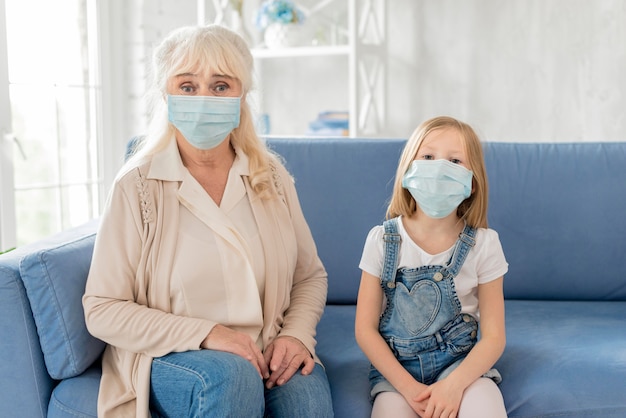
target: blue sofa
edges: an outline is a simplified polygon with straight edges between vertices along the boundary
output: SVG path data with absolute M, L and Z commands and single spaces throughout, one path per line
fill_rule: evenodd
M 626 142 L 561 144 L 553 143 L 486 143 L 484 148 L 490 184 L 489 225 L 498 231 L 511 269 L 505 277 L 507 347 L 497 366 L 503 377 L 501 388 L 510 417 L 626 417 L 626 169 Z M 0 256 L 0 417 L 95 416 L 99 374 L 98 360 L 104 344 L 88 335 L 84 325 L 80 300 L 89 266 L 97 224 L 97 220 Z M 268 138 L 269 145 L 283 157 L 294 176 L 304 211 L 329 274 L 328 306 L 318 328 L 318 354 L 327 367 L 337 417 L 369 417 L 370 408 L 367 377 L 368 362 L 355 342 L 353 331 L 356 298 L 360 274 L 358 263 L 366 234 L 373 225 L 382 222 L 403 140 L 292 138 Z

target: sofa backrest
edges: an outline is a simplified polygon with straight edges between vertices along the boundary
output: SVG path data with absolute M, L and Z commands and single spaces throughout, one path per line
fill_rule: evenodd
M 316 242 L 319 254 L 329 274 L 329 284 L 328 303 L 345 304 L 355 303 L 360 277 L 359 262 L 366 236 L 373 225 L 382 223 L 392 189 L 396 166 L 405 140 L 311 138 L 305 139 L 267 138 L 268 146 L 284 158 L 287 168 L 293 175 L 303 211 Z
M 623 260 L 626 253 L 626 142 L 616 143 L 534 143 L 528 144 L 486 143 L 485 150 L 490 186 L 490 226 L 499 232 L 510 267 L 505 280 L 505 290 L 507 298 L 526 299 L 586 300 L 626 300 L 626 264 Z
M 626 143 L 508 143 L 486 142 L 484 146 L 490 189 L 489 226 L 499 232 L 510 269 L 505 278 L 505 297 L 512 299 L 599 300 L 626 300 L 626 263 L 622 262 L 626 249 Z M 328 304 L 355 304 L 360 277 L 359 262 L 366 235 L 372 226 L 382 223 L 391 193 L 396 168 L 405 140 L 395 139 L 318 138 L 295 138 L 267 137 L 268 146 L 285 158 L 285 164 L 295 179 L 302 207 L 329 275 Z

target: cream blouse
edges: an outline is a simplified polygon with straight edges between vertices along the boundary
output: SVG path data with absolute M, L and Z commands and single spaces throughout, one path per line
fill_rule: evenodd
M 202 209 L 235 231 L 247 256 L 242 257 L 240 253 L 231 251 L 230 247 L 207 225 L 194 215 L 185 202 L 181 202 L 177 250 L 177 255 L 174 260 L 170 289 L 172 314 L 202 318 L 247 333 L 262 349 L 261 331 L 263 324 L 262 302 L 264 294 L 265 276 L 265 267 L 263 246 L 242 176 L 248 173 L 246 157 L 238 155 L 233 163 L 222 200 L 219 207 L 203 190 L 201 185 L 193 180 L 191 187 L 197 188 L 198 195 L 203 195 Z M 203 256 L 197 257 L 198 248 L 203 252 Z

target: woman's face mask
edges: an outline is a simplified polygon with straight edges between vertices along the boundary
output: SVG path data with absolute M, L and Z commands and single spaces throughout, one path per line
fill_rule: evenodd
M 168 119 L 181 133 L 190 144 L 199 149 L 208 150 L 216 147 L 225 140 L 231 131 L 239 126 L 240 120 L 240 97 L 202 96 L 167 95 L 168 112 Z
M 471 195 L 473 172 L 462 166 L 443 159 L 436 160 L 414 160 L 403 178 L 402 186 L 408 190 L 416 201 L 422 211 L 431 218 L 443 218 L 449 215 L 467 198 Z

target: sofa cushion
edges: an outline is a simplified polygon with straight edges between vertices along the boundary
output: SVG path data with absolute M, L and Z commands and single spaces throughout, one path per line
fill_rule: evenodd
M 328 286 L 328 304 L 355 304 L 361 272 L 358 266 L 365 240 L 370 229 L 384 221 L 386 208 L 391 195 L 397 163 L 406 140 L 396 139 L 317 138 L 312 140 L 304 138 L 288 139 L 290 138 L 267 138 L 267 145 L 285 159 L 286 166 L 294 178 L 302 208 L 316 243 L 319 255 L 329 275 Z
M 97 418 L 97 401 L 101 376 L 101 369 L 98 365 L 88 369 L 79 376 L 64 380 L 57 385 L 52 393 L 48 409 L 47 418 L 59 418 L 63 417 L 70 418 Z
M 547 417 L 588 417 L 601 418 L 626 417 L 626 398 L 623 393 L 626 371 L 626 335 L 623 329 L 626 316 L 626 302 L 588 301 L 536 301 L 506 300 L 507 346 L 496 366 L 502 375 L 501 387 L 509 418 Z
M 498 232 L 509 266 L 504 283 L 506 299 L 583 300 L 626 301 L 626 268 L 622 261 L 626 244 L 626 147 L 623 142 L 609 143 L 526 143 L 522 144 L 486 142 L 484 146 L 485 158 L 489 180 L 489 226 Z M 594 281 L 594 273 L 602 279 Z
M 85 371 L 99 356 L 104 348 L 104 343 L 89 334 L 85 326 L 82 298 L 90 266 L 95 238 L 95 232 L 89 231 L 84 235 L 72 236 L 70 240 L 27 254 L 20 262 L 20 273 L 29 299 L 48 373 L 55 379 L 64 379 L 76 376 Z
M 365 418 L 371 416 L 371 403 L 369 397 L 369 385 L 368 376 L 370 363 L 358 346 L 354 335 L 355 305 L 327 305 L 317 329 L 317 342 L 316 353 L 324 365 L 330 385 L 335 417 Z

